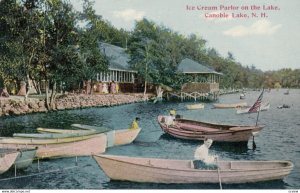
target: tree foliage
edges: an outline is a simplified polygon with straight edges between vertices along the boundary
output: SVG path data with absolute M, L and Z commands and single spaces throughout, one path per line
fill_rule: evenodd
M 83 12 L 76 12 L 68 0 L 0 0 L 0 80 L 1 86 L 7 86 L 9 82 L 17 83 L 31 79 L 37 86 L 42 80 L 46 81 L 46 87 L 50 86 L 49 90 L 56 92 L 56 84 L 65 83 L 65 88 L 72 89 L 83 80 L 95 80 L 96 73 L 108 70 L 108 60 L 99 50 L 99 42 L 104 42 L 125 48 L 131 57 L 130 64 L 147 83 L 162 84 L 178 89 L 188 78 L 177 72 L 177 68 L 182 59 L 189 58 L 214 69 L 223 74 L 219 87 L 231 88 L 254 87 L 273 87 L 279 84 L 283 87 L 300 88 L 300 70 L 284 69 L 264 72 L 252 66 L 244 66 L 235 60 L 234 53 L 229 51 L 226 57 L 221 56 L 215 48 L 208 48 L 205 39 L 194 34 L 186 36 L 172 30 L 147 19 L 137 21 L 133 30 L 129 31 L 118 29 L 98 15 L 93 8 L 93 1 L 83 0 Z

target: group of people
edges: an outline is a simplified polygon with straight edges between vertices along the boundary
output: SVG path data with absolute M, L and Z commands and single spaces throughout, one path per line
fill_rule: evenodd
M 209 149 L 211 146 L 213 142 L 213 140 L 211 139 L 205 139 L 203 144 L 199 145 L 196 149 L 194 153 L 193 168 L 198 169 L 216 169 L 218 168 L 217 164 L 218 166 L 217 160 L 218 162 L 218 156 L 216 155 L 210 155 L 209 153 Z M 165 116 L 165 124 L 169 125 L 167 126 L 173 125 L 176 118 L 176 111 L 175 109 L 171 109 L 169 112 L 169 116 Z M 131 127 L 128 129 L 138 129 L 139 127 L 138 121 L 141 120 L 137 117 L 136 117 L 131 124 Z
M 113 81 L 109 83 L 103 82 L 102 83 L 101 81 L 96 84 L 95 83 L 94 90 L 95 91 L 101 93 L 108 94 L 106 93 L 110 93 L 114 94 L 119 93 L 119 85 L 118 83 Z

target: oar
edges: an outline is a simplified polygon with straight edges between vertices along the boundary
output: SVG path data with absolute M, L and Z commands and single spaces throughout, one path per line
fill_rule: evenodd
M 254 151 L 256 148 L 255 140 L 254 139 L 254 134 L 253 136 L 253 140 L 252 147 Z
M 222 186 L 221 179 L 219 166 L 218 162 L 218 158 L 216 158 L 217 168 L 219 181 L 219 185 L 221 190 L 222 190 Z

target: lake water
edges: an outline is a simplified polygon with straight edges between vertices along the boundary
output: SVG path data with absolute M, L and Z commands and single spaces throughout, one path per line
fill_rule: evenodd
M 205 103 L 205 109 L 197 110 L 186 110 L 186 105 L 194 102 L 170 102 L 157 104 L 147 103 L 138 103 L 107 108 L 94 108 L 53 112 L 52 113 L 34 114 L 15 117 L 0 117 L 0 136 L 9 136 L 17 132 L 34 132 L 36 127 L 69 128 L 71 124 L 76 123 L 104 126 L 114 129 L 120 129 L 127 128 L 136 116 L 140 117 L 140 127 L 143 129 L 133 144 L 109 148 L 106 153 L 107 154 L 178 159 L 193 159 L 193 155 L 196 148 L 201 142 L 176 139 L 164 134 L 156 121 L 156 117 L 161 114 L 167 114 L 170 108 L 177 108 L 177 113 L 182 115 L 186 118 L 211 122 L 239 124 L 255 124 L 257 114 L 251 114 L 237 115 L 234 109 L 212 109 L 212 103 Z M 300 189 L 300 105 L 299 101 L 300 95 L 300 90 L 290 90 L 290 95 L 284 95 L 285 90 L 273 91 L 264 94 L 263 102 L 269 101 L 271 105 L 270 110 L 260 113 L 259 124 L 266 124 L 265 128 L 255 137 L 256 149 L 252 150 L 252 139 L 245 146 L 228 144 L 213 144 L 210 150 L 210 154 L 217 154 L 222 160 L 291 160 L 294 164 L 294 168 L 290 175 L 283 180 L 255 183 L 249 183 L 233 185 L 223 185 L 223 189 Z M 0 189 L 219 189 L 219 184 L 189 184 L 181 185 L 111 181 L 98 166 L 92 157 L 78 157 L 76 166 L 76 158 L 67 158 L 43 160 L 39 162 L 35 161 L 27 170 L 17 172 L 18 179 L 9 179 L 15 176 L 13 169 L 0 176 Z M 221 96 L 219 102 L 224 103 L 231 103 L 240 102 L 239 93 Z M 252 105 L 261 92 L 257 91 L 246 92 L 245 102 Z M 277 109 L 276 106 L 288 103 L 292 108 L 284 109 Z

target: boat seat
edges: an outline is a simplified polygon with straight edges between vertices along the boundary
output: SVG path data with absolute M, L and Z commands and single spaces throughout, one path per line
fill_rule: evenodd
M 194 164 L 192 159 L 190 162 L 190 168 L 193 169 L 194 169 Z
M 203 131 L 219 131 L 219 129 L 218 129 L 207 127 L 196 125 L 190 125 L 192 124 L 178 122 L 177 125 L 180 127 L 192 130 Z

